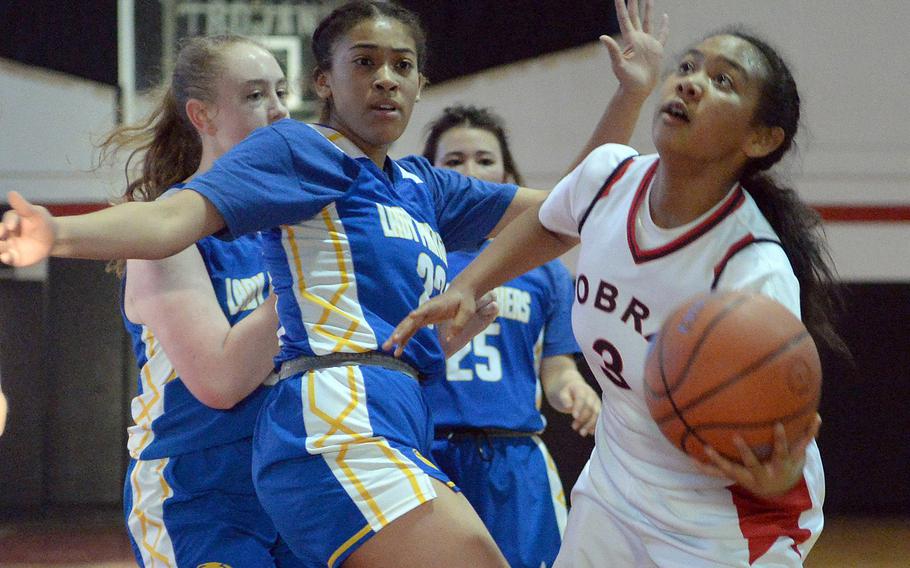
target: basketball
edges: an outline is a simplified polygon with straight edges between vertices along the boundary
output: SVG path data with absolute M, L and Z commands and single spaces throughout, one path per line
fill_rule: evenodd
M 784 306 L 768 297 L 757 293 L 725 292 L 698 296 L 686 302 L 666 320 L 647 357 L 645 371 L 645 390 L 648 409 L 662 432 L 673 445 L 697 460 L 710 464 L 702 446 L 709 445 L 729 460 L 741 463 L 739 451 L 733 442 L 733 435 L 739 433 L 761 461 L 769 459 L 774 445 L 774 426 L 779 422 L 784 425 L 788 441 L 792 443 L 802 437 L 812 425 L 819 403 L 821 387 L 821 365 L 814 341 L 801 321 Z

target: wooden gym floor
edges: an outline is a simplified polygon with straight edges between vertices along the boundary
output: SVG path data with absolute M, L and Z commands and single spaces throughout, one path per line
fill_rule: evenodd
M 60 510 L 47 513 L 40 518 L 0 521 L 0 568 L 63 568 L 131 568 L 135 566 L 119 513 L 115 510 Z M 826 528 L 805 564 L 806 568 L 910 568 L 910 518 L 841 518 L 828 518 Z

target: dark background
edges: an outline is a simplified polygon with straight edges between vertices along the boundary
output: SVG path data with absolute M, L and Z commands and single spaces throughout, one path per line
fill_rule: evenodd
M 596 41 L 601 34 L 614 32 L 618 29 L 610 3 L 603 0 L 574 0 L 570 2 L 545 2 L 530 0 L 409 0 L 400 3 L 419 14 L 429 37 L 429 60 L 426 72 L 431 82 L 437 83 L 492 67 Z M 117 24 L 115 0 L 85 0 L 70 2 L 55 0 L 3 0 L 0 4 L 0 57 L 59 71 L 110 85 L 117 85 Z M 138 0 L 135 6 L 137 19 L 150 27 L 160 20 L 159 0 Z M 138 57 L 156 61 L 161 47 L 137 29 Z M 142 62 L 137 60 L 137 67 L 143 68 Z

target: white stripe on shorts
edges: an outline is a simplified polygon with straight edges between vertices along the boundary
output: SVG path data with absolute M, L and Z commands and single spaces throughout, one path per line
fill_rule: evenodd
M 358 366 L 345 366 L 309 371 L 302 378 L 303 415 L 307 434 L 306 447 L 309 454 L 322 456 L 336 478 L 374 531 L 378 531 L 388 523 L 419 505 L 436 497 L 430 477 L 406 455 L 391 446 L 385 438 L 374 435 L 370 421 L 362 372 Z

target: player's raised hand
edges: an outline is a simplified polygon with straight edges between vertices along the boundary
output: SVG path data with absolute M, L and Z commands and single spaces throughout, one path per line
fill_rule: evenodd
M 616 13 L 621 33 L 622 46 L 609 36 L 604 35 L 599 38 L 609 51 L 613 71 L 623 88 L 630 92 L 637 92 L 647 96 L 656 85 L 660 77 L 664 46 L 669 34 L 668 14 L 661 15 L 659 28 L 655 31 L 653 25 L 653 0 L 645 0 L 643 18 L 639 17 L 639 0 L 631 0 L 627 9 L 626 0 L 615 0 Z
M 429 300 L 411 312 L 405 319 L 401 321 L 387 340 L 382 345 L 383 350 L 388 351 L 395 347 L 394 353 L 396 357 L 400 356 L 408 342 L 419 329 L 428 325 L 440 323 L 452 320 L 448 325 L 443 341 L 450 341 L 462 333 L 466 325 L 476 313 L 477 309 L 474 294 L 451 286 L 446 292 Z
M 9 192 L 8 199 L 11 209 L 4 214 L 0 228 L 0 261 L 6 264 L 19 267 L 32 265 L 48 257 L 56 240 L 56 229 L 53 217 L 46 208 L 33 205 L 16 192 Z
M 754 495 L 764 498 L 773 498 L 784 494 L 791 489 L 800 479 L 805 462 L 806 448 L 817 435 L 821 424 L 821 418 L 817 413 L 815 419 L 804 436 L 791 447 L 787 440 L 785 429 L 779 422 L 775 429 L 775 442 L 770 458 L 762 463 L 754 452 L 740 436 L 733 437 L 739 451 L 743 465 L 738 464 L 726 459 L 710 447 L 705 447 L 705 452 L 712 461 L 713 465 L 698 463 L 699 470 L 707 474 L 730 479 Z

